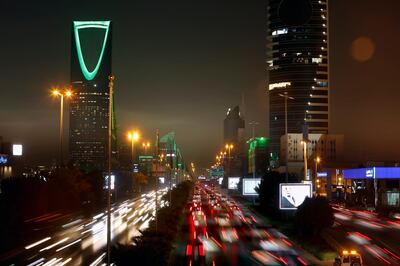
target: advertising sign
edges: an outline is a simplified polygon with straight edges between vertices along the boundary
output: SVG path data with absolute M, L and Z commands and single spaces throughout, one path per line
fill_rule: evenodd
M 4 154 L 0 154 L 0 165 L 6 165 L 8 162 L 8 155 Z
M 13 156 L 22 156 L 23 150 L 23 146 L 20 144 L 13 144 Z
M 165 177 L 159 177 L 159 182 L 160 184 L 164 184 L 165 182 Z
M 114 190 L 115 188 L 115 175 L 111 175 L 110 186 L 111 186 L 111 190 Z M 106 175 L 105 178 L 105 189 L 108 189 L 108 175 Z
M 317 177 L 327 177 L 328 175 L 328 173 L 326 172 L 317 172 Z
M 218 180 L 219 185 L 222 185 L 223 179 L 223 177 L 219 177 Z
M 228 189 L 235 190 L 233 189 L 237 189 L 237 184 L 239 183 L 240 179 L 240 177 L 228 177 Z
M 304 201 L 306 197 L 312 197 L 312 186 L 311 184 L 303 183 L 281 183 L 279 187 L 279 208 L 282 210 L 296 210 Z
M 244 178 L 243 181 L 243 189 L 242 194 L 248 196 L 258 196 L 258 194 L 255 189 L 256 188 L 258 187 L 261 182 L 261 178 Z

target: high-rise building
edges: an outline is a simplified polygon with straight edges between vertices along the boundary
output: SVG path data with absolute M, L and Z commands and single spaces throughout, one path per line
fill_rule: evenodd
M 268 150 L 269 139 L 264 137 L 256 137 L 246 141 L 249 145 L 248 154 L 248 174 L 252 174 L 255 170 L 257 176 L 262 176 L 267 172 L 269 163 Z
M 246 173 L 246 154 L 245 131 L 245 121 L 242 115 L 241 115 L 239 106 L 237 106 L 228 109 L 226 117 L 224 120 L 224 146 L 227 144 L 232 144 L 234 149 L 231 149 L 230 154 L 231 155 L 225 167 L 226 172 L 230 175 L 241 175 Z
M 288 133 L 303 133 L 303 126 L 307 125 L 309 133 L 327 134 L 329 127 L 329 68 L 328 59 L 329 55 L 328 4 L 328 0 L 269 0 L 268 13 L 268 29 L 267 58 L 269 78 L 270 130 L 270 148 L 273 156 L 280 153 L 280 137 L 285 134 L 285 107 L 283 94 L 286 93 L 295 99 L 288 99 L 287 111 L 288 125 Z
M 71 101 L 70 106 L 70 136 L 69 140 L 70 150 L 70 158 L 74 164 L 85 169 L 104 169 L 107 161 L 108 135 L 109 101 L 109 97 L 108 78 L 111 74 L 112 52 L 112 32 L 111 21 L 74 21 L 72 27 L 71 66 L 71 84 L 72 88 L 76 94 Z M 113 125 L 113 132 L 115 137 L 115 128 Z
M 237 144 L 241 141 L 244 141 L 244 134 L 245 122 L 240 113 L 240 111 L 239 106 L 235 106 L 234 108 L 230 108 L 228 109 L 226 117 L 224 121 L 224 142 L 226 143 L 230 143 Z

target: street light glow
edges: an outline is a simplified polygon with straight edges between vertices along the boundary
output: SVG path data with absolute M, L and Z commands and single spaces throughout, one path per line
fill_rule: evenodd
M 73 93 L 71 90 L 67 90 L 65 93 L 65 96 L 69 98 L 72 97 Z
M 139 133 L 136 131 L 131 131 L 127 133 L 128 140 L 130 140 L 137 141 L 140 137 Z
M 55 96 L 61 95 L 60 94 L 60 93 L 58 89 L 53 89 L 52 91 L 52 95 Z

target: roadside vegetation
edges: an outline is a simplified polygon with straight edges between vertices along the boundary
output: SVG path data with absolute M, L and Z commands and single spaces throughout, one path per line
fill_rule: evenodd
M 156 229 L 156 224 L 155 219 L 151 221 L 148 228 L 142 231 L 140 236 L 133 238 L 134 245 L 117 245 L 112 248 L 112 260 L 118 265 L 142 265 L 157 266 L 168 265 L 169 257 L 173 248 L 173 244 L 178 233 L 179 227 L 182 222 L 182 214 L 193 188 L 193 183 L 189 181 L 186 181 L 179 184 L 172 190 L 171 199 L 172 203 L 168 206 L 161 208 L 157 213 L 158 220 Z M 164 196 L 164 200 L 169 201 L 169 195 L 168 193 Z
M 272 225 L 287 235 L 301 247 L 313 254 L 320 259 L 333 259 L 335 252 L 321 236 L 321 233 L 324 229 L 332 227 L 334 221 L 333 210 L 329 204 L 328 200 L 324 197 L 307 198 L 298 208 L 297 211 L 283 211 L 279 210 L 279 184 L 286 182 L 285 174 L 274 172 L 268 172 L 262 179 L 261 183 L 258 189 L 260 205 L 254 208 L 270 220 Z M 289 174 L 288 179 L 288 183 L 296 183 L 301 181 L 298 176 Z

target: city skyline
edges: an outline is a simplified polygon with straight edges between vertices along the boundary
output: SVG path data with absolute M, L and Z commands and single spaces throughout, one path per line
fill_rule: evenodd
M 25 144 L 27 154 L 32 162 L 47 162 L 57 158 L 58 146 L 57 101 L 52 102 L 48 94 L 52 85 L 67 85 L 69 80 L 69 42 L 70 22 L 75 19 L 109 19 L 115 22 L 115 46 L 117 51 L 113 63 L 115 67 L 117 116 L 121 133 L 132 127 L 139 128 L 148 138 L 155 137 L 155 129 L 159 128 L 163 132 L 175 131 L 182 147 L 182 151 L 188 161 L 195 161 L 206 167 L 213 160 L 215 153 L 222 143 L 223 130 L 222 122 L 228 107 L 240 103 L 240 96 L 244 91 L 246 102 L 246 122 L 253 119 L 261 123 L 257 128 L 259 135 L 267 135 L 267 90 L 265 69 L 266 5 L 263 1 L 226 6 L 222 3 L 214 4 L 206 1 L 195 8 L 185 3 L 175 10 L 161 11 L 168 6 L 164 2 L 155 10 L 147 3 L 138 3 L 133 10 L 129 6 L 113 7 L 108 10 L 106 5 L 100 5 L 89 13 L 90 4 L 83 4 L 79 9 L 67 4 L 28 4 L 2 3 L 2 10 L 9 10 L 2 16 L 6 21 L 2 31 L 5 41 L 0 44 L 1 51 L 9 51 L 3 55 L 4 65 L 9 65 L 0 74 L 6 89 L 2 90 L 0 128 L 1 134 L 5 139 Z M 371 10 L 372 4 L 354 1 L 350 3 L 331 3 L 331 106 L 331 133 L 344 133 L 347 160 L 361 161 L 370 160 L 399 160 L 400 156 L 394 145 L 399 128 L 395 125 L 398 109 L 395 100 L 400 93 L 396 88 L 397 48 L 399 40 L 396 34 L 396 16 L 391 12 L 400 6 L 394 1 L 387 1 L 385 8 L 378 6 Z M 369 19 L 376 14 L 386 14 L 379 21 Z M 33 53 L 25 47 L 28 42 L 32 49 L 46 53 Z M 143 103 L 142 98 L 152 99 L 152 106 Z M 31 68 L 39 62 L 42 67 L 40 71 Z M 126 39 L 122 38 L 123 33 L 133 31 Z M 198 97 L 202 99 L 194 104 L 191 100 Z M 149 24 L 147 16 L 155 19 Z M 383 61 L 387 69 L 379 67 Z M 170 17 L 168 25 L 162 25 Z M 20 80 L 20 73 L 24 73 L 24 78 Z M 7 27 L 9 22 L 15 28 Z M 364 12 L 354 12 L 360 8 Z M 9 99 L 19 99 L 15 103 Z

